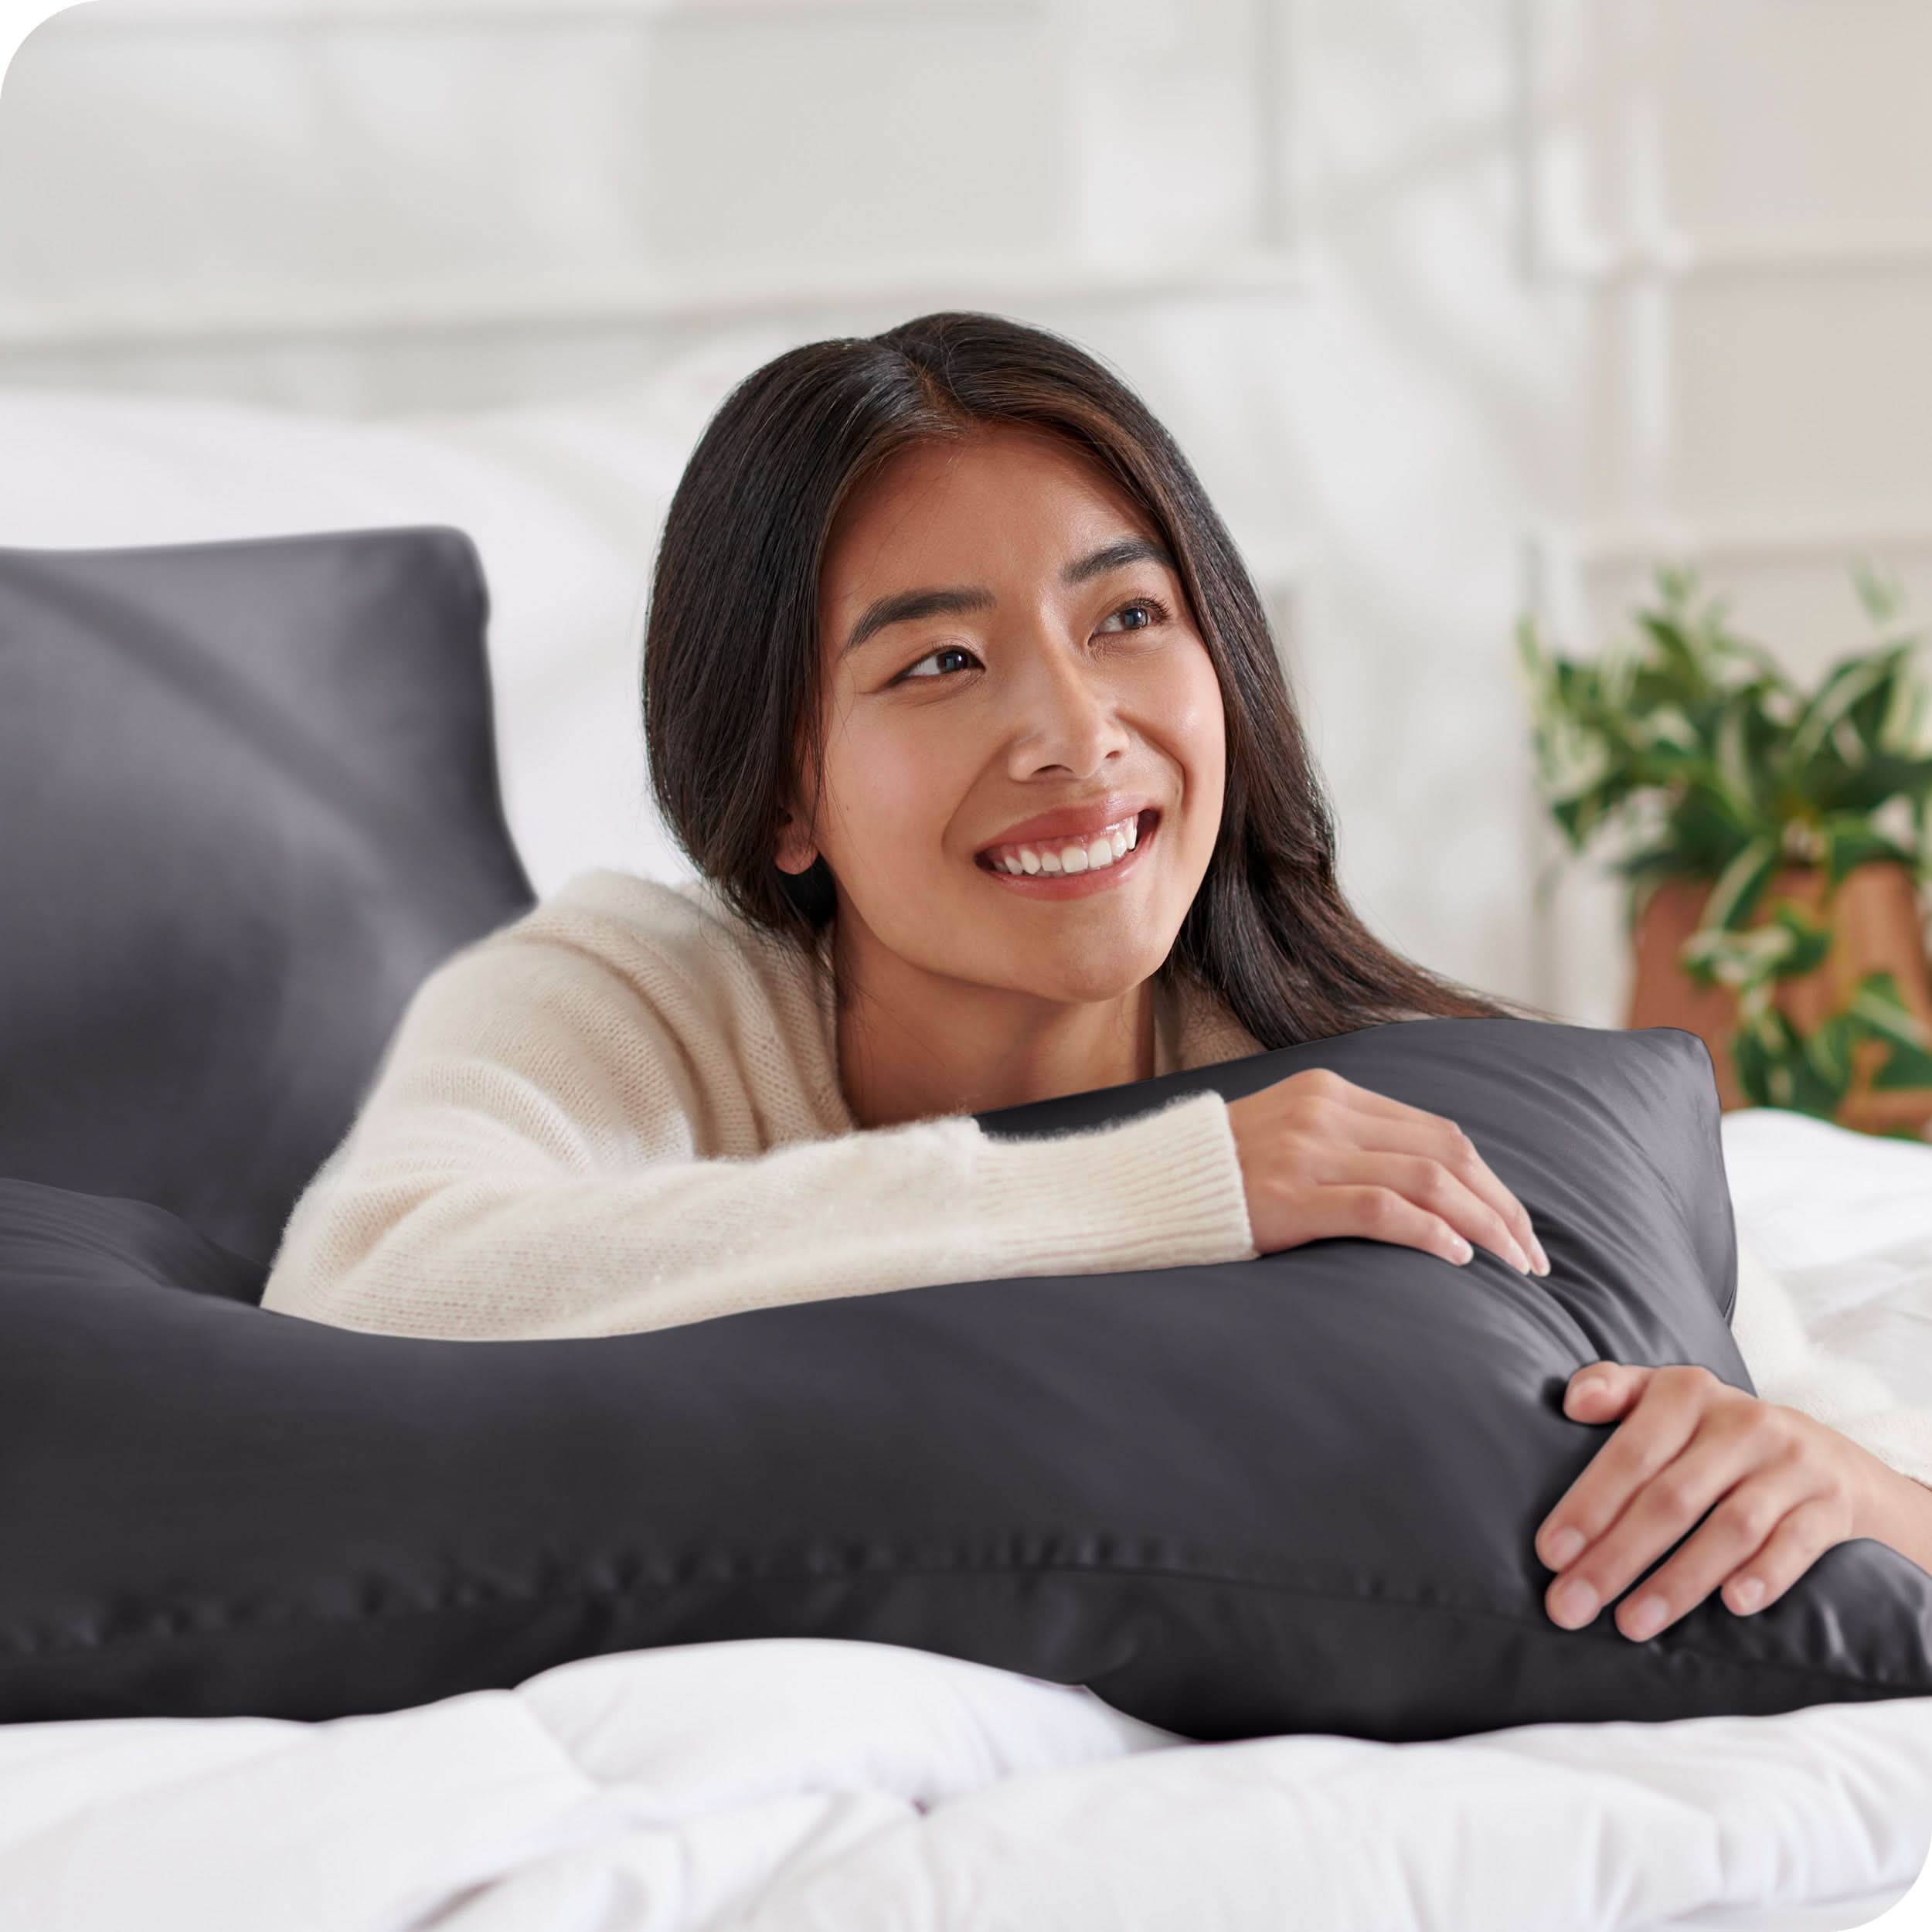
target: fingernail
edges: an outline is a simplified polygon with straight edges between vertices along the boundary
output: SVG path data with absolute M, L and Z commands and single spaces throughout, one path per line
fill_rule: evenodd
M 1736 1593 L 1737 1607 L 1740 1611 L 1747 1612 L 1756 1608 L 1764 1594 L 1764 1584 L 1758 1579 L 1750 1579 L 1740 1585 Z
M 1661 1597 L 1651 1596 L 1641 1600 L 1630 1614 L 1626 1628 L 1628 1636 L 1634 1641 L 1641 1641 L 1649 1637 L 1662 1627 L 1668 1614 L 1668 1605 Z
M 1549 1274 L 1551 1265 L 1539 1240 L 1532 1235 L 1532 1240 L 1534 1245 L 1538 1266 L 1537 1271 L 1540 1275 L 1546 1276 Z
M 1529 1258 L 1519 1244 L 1512 1239 L 1509 1241 L 1509 1247 L 1513 1264 L 1519 1271 L 1527 1275 L 1532 1271 Z
M 1587 1583 L 1577 1580 L 1563 1586 L 1556 1594 L 1553 1606 L 1558 1621 L 1570 1628 L 1577 1628 L 1591 1621 L 1599 1604 L 1595 1591 Z
M 1591 1377 L 1584 1379 L 1573 1385 L 1570 1393 L 1580 1399 L 1604 1390 L 1606 1385 L 1600 1378 Z
M 1573 1527 L 1568 1527 L 1558 1532 L 1551 1540 L 1549 1547 L 1549 1567 L 1560 1570 L 1566 1566 L 1581 1550 L 1584 1540 L 1581 1532 Z

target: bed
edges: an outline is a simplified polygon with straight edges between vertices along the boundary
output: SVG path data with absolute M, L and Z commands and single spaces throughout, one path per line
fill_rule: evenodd
M 1315 1734 L 1200 1744 L 1153 1728 L 1073 1688 L 891 1645 L 764 1639 L 612 1655 L 562 1665 L 511 1689 L 314 1725 L 258 1718 L 106 1719 L 0 1726 L 0 1924 L 72 1931 L 286 1926 L 315 1932 L 747 1932 L 924 1928 L 1275 1927 L 1286 1915 L 1328 1932 L 1704 1927 L 1793 1932 L 1866 1923 L 1909 1891 L 1932 1842 L 1932 1698 L 1811 1707 L 1776 1716 L 1526 1727 L 1425 1744 Z M 474 534 L 497 600 L 491 649 L 509 815 L 539 893 L 580 864 L 680 866 L 651 843 L 624 719 L 651 522 L 717 386 L 764 345 L 743 342 L 672 371 L 662 384 L 590 406 L 359 426 L 150 399 L 0 393 L 0 448 L 33 456 L 0 468 L 0 508 L 12 542 L 44 545 L 151 543 L 379 522 L 447 522 Z M 1932 1147 L 1872 1140 L 1802 1115 L 1757 1107 L 1725 1117 L 1724 1151 L 1740 1242 L 1783 1282 L 1815 1342 L 1879 1377 L 1896 1401 L 1932 1407 Z

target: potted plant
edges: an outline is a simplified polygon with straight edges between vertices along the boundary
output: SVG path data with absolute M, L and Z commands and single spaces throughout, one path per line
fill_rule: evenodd
M 1676 1025 L 1699 1033 L 1710 1048 L 1724 1108 L 1759 1104 L 1811 1113 L 1863 1131 L 1932 1138 L 1932 989 L 1918 893 L 1932 878 L 1932 741 L 1927 689 L 1908 661 L 1922 640 L 1908 634 L 1837 660 L 1809 696 L 1799 692 L 1764 650 L 1732 633 L 1719 599 L 1698 606 L 1693 571 L 1659 568 L 1654 603 L 1637 611 L 1635 639 L 1594 662 L 1565 661 L 1546 648 L 1532 617 L 1518 623 L 1519 658 L 1532 705 L 1540 790 L 1573 853 L 1616 826 L 1634 845 L 1612 864 L 1629 882 L 1624 924 L 1637 958 L 1628 1026 Z M 1865 611 L 1883 632 L 1900 609 L 1899 593 L 1861 565 L 1852 573 Z

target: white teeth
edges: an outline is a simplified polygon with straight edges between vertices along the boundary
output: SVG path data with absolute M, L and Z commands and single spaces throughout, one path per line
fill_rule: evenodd
M 1076 874 L 1111 866 L 1138 845 L 1138 817 L 1127 819 L 1087 840 L 1073 842 L 1058 848 L 1017 846 L 988 861 L 995 868 L 1013 874 Z

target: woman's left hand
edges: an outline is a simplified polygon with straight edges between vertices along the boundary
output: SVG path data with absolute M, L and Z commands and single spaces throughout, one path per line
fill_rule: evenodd
M 1702 1525 L 1618 1611 L 1616 1625 L 1627 1638 L 1647 1640 L 1716 1591 L 1733 1614 L 1747 1614 L 1777 1600 L 1831 1546 L 1863 1535 L 1874 1492 L 1872 1472 L 1886 1467 L 1846 1437 L 1801 1411 L 1744 1393 L 1701 1366 L 1637 1366 L 1600 1361 L 1576 1371 L 1566 1389 L 1565 1413 L 1580 1423 L 1620 1424 L 1536 1532 L 1535 1549 L 1546 1566 L 1559 1571 L 1545 1599 L 1553 1620 L 1566 1628 L 1582 1628 L 1696 1525 Z M 1573 1551 L 1560 1545 L 1566 1530 L 1579 1538 Z M 1587 1599 L 1572 1603 L 1566 1593 L 1580 1586 Z

